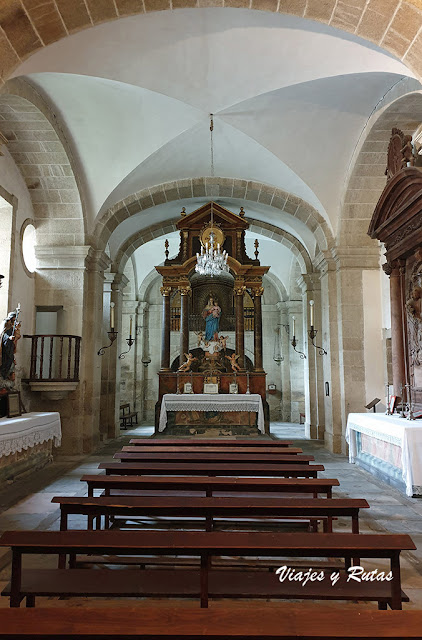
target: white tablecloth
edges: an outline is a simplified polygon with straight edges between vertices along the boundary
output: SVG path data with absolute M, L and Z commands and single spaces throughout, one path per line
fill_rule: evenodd
M 219 412 L 238 411 L 256 412 L 258 415 L 257 425 L 259 430 L 264 434 L 264 414 L 261 396 L 256 394 L 165 394 L 162 399 L 159 427 L 160 432 L 165 429 L 167 421 L 167 411 L 215 411 Z
M 373 414 L 353 413 L 348 416 L 346 435 L 346 439 L 349 444 L 349 461 L 353 463 L 357 453 L 356 446 L 356 432 L 363 433 L 377 439 L 385 441 L 401 447 L 402 451 L 402 471 L 403 479 L 406 485 L 406 494 L 410 496 L 414 494 L 422 496 L 422 425 L 420 420 L 410 421 L 393 416 L 387 416 L 383 414 Z
M 0 419 L 0 457 L 9 455 L 18 452 L 49 440 L 54 440 L 55 446 L 60 446 L 61 442 L 61 431 L 60 414 L 57 412 L 31 412 L 15 418 L 4 418 Z

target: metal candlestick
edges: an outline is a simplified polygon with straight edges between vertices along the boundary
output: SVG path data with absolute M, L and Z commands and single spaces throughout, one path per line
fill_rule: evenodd
M 387 399 L 387 409 L 385 413 L 387 415 L 392 415 L 392 413 L 390 410 L 390 386 L 392 386 L 388 383 L 386 383 Z
M 110 340 L 110 344 L 103 347 L 97 352 L 97 355 L 104 355 L 106 349 L 112 346 L 112 345 L 117 338 L 118 334 L 118 332 L 113 329 L 114 330 L 109 331 L 108 334 Z
M 405 418 L 404 407 L 403 389 L 403 385 L 400 386 L 401 402 L 401 408 L 399 416 L 401 418 Z
M 123 352 L 119 355 L 119 359 L 124 359 L 126 354 L 131 350 L 131 348 L 135 341 L 135 339 L 130 335 L 128 339 L 126 339 L 127 345 L 128 343 L 129 348 L 127 351 Z
M 407 396 L 408 406 L 409 406 L 407 418 L 409 420 L 415 420 L 412 408 L 412 406 L 411 385 L 406 383 L 405 388 L 406 386 Z
M 247 389 L 245 393 L 245 394 L 250 395 L 249 378 L 249 372 L 247 372 Z
M 294 335 L 293 338 L 291 342 L 291 346 L 292 345 L 295 352 L 299 354 L 301 359 L 306 359 L 306 355 L 302 352 L 298 351 L 296 348 L 297 343 L 296 338 Z
M 315 344 L 314 340 L 318 332 L 319 331 L 314 329 L 313 325 L 311 325 L 311 327 L 309 331 L 308 332 L 309 337 L 313 346 L 318 350 L 319 355 L 327 355 L 327 351 L 322 347 Z

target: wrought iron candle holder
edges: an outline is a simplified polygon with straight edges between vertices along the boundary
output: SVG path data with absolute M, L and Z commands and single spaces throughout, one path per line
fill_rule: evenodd
M 292 338 L 291 344 L 295 352 L 299 354 L 301 359 L 306 359 L 306 357 L 305 353 L 301 352 L 300 351 L 296 349 L 297 341 L 295 335 L 293 335 L 293 340 Z
M 323 347 L 316 345 L 314 341 L 318 332 L 312 325 L 310 329 L 308 332 L 309 337 L 313 346 L 318 350 L 318 354 L 322 356 L 323 355 L 327 355 L 327 352 Z
M 100 356 L 104 355 L 105 351 L 105 349 L 110 348 L 114 342 L 117 338 L 118 334 L 118 332 L 113 329 L 108 332 L 108 335 L 110 340 L 110 344 L 103 347 L 97 352 L 97 355 L 101 355 Z
M 119 355 L 119 359 L 125 359 L 125 355 L 131 350 L 131 348 L 135 341 L 135 340 L 130 334 L 129 338 L 126 339 L 127 345 L 128 343 L 129 348 L 128 350 L 123 352 Z

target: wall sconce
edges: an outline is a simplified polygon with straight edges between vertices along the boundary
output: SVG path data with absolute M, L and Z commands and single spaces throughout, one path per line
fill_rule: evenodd
M 306 355 L 302 352 L 298 351 L 296 348 L 297 343 L 295 335 L 295 320 L 296 320 L 295 316 L 292 316 L 292 330 L 293 338 L 291 342 L 291 346 L 292 345 L 295 352 L 299 354 L 301 359 L 306 359 Z
M 129 348 L 127 351 L 123 352 L 119 355 L 119 359 L 124 359 L 126 354 L 130 351 L 133 344 L 134 344 L 135 340 L 132 336 L 132 331 L 133 319 L 131 315 L 130 318 L 130 325 L 129 338 L 126 339 L 127 345 L 128 343 Z
M 311 326 L 308 332 L 309 337 L 313 346 L 318 350 L 319 355 L 327 355 L 327 351 L 323 347 L 317 346 L 314 342 L 318 331 L 314 329 L 314 300 L 309 300 L 310 310 L 310 324 Z
M 151 358 L 147 356 L 142 359 L 142 363 L 146 369 L 148 366 L 151 362 Z
M 103 347 L 97 352 L 97 355 L 103 356 L 106 349 L 112 346 L 112 345 L 117 338 L 118 334 L 114 327 L 115 325 L 115 316 L 114 311 L 115 303 L 111 301 L 110 306 L 110 331 L 108 331 L 108 335 L 110 340 L 110 344 Z

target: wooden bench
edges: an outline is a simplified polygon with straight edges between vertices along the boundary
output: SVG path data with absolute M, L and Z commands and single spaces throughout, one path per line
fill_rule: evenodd
M 113 458 L 128 461 L 163 462 L 185 462 L 189 461 L 196 462 L 213 463 L 215 462 L 245 464 L 253 466 L 258 464 L 307 464 L 314 460 L 314 456 L 310 455 L 266 454 L 249 454 L 209 453 L 205 452 L 191 453 L 160 453 L 155 451 L 150 453 L 126 452 L 122 451 L 114 454 Z
M 407 534 L 385 534 L 283 533 L 254 532 L 118 531 L 7 531 L 0 537 L 0 546 L 12 548 L 12 568 L 11 581 L 1 593 L 10 597 L 10 607 L 18 607 L 26 596 L 28 606 L 34 606 L 36 596 L 55 596 L 136 597 L 155 596 L 200 597 L 201 607 L 207 607 L 209 597 L 282 598 L 377 601 L 380 608 L 400 609 L 407 596 L 401 591 L 400 562 L 400 551 L 417 549 Z M 195 556 L 201 559 L 200 570 L 91 571 L 84 569 L 50 569 L 22 570 L 22 555 L 27 554 L 69 555 L 71 565 L 76 554 L 93 554 Z M 288 558 L 342 558 L 345 562 L 345 570 L 334 587 L 329 576 L 324 573 L 322 581 L 313 582 L 309 580 L 304 586 L 299 582 L 286 580 L 281 583 L 274 574 L 261 572 L 209 570 L 212 557 L 221 555 L 251 557 L 275 557 Z M 390 582 L 348 581 L 346 572 L 354 557 L 367 558 L 389 558 L 392 578 Z M 318 571 L 318 561 L 311 560 L 311 567 Z
M 198 437 L 186 438 L 134 438 L 129 441 L 131 445 L 139 445 L 152 447 L 173 446 L 177 446 L 204 447 L 208 446 L 217 447 L 258 447 L 262 448 L 271 447 L 288 447 L 294 444 L 292 440 L 275 440 L 262 438 L 241 440 L 224 437 L 216 439 L 210 439 Z
M 252 469 L 246 464 L 228 463 L 181 463 L 171 462 L 167 463 L 129 462 L 117 462 L 115 463 L 100 463 L 98 469 L 104 469 L 107 474 L 130 475 L 184 475 L 235 476 L 269 477 L 306 478 L 316 478 L 318 473 L 325 470 L 323 465 L 292 464 L 254 464 Z
M 261 518 L 270 519 L 299 519 L 312 522 L 323 518 L 324 531 L 332 531 L 332 517 L 352 517 L 352 533 L 359 534 L 359 509 L 370 507 L 365 499 L 326 499 L 283 498 L 217 497 L 193 497 L 187 500 L 183 497 L 163 497 L 116 496 L 84 497 L 56 496 L 51 501 L 60 505 L 61 516 L 60 521 L 60 530 L 65 531 L 68 527 L 68 515 L 88 515 L 88 529 L 94 517 L 97 521 L 97 528 L 101 528 L 101 518 L 104 517 L 106 529 L 110 518 L 122 517 L 133 518 L 142 517 L 189 518 L 189 528 L 198 517 L 205 520 L 206 531 L 212 531 L 216 519 Z
M 128 426 L 131 427 L 138 422 L 137 412 L 131 412 L 129 403 L 120 405 L 120 427 L 126 429 Z
M 196 447 L 180 446 L 162 446 L 157 448 L 145 447 L 141 445 L 131 445 L 122 447 L 122 452 L 151 453 L 176 453 L 182 456 L 186 453 L 211 453 L 209 454 L 220 453 L 231 454 L 235 453 L 239 455 L 252 454 L 266 455 L 271 454 L 295 455 L 303 453 L 303 449 L 296 447 L 285 447 L 281 448 L 271 447 L 264 448 L 256 447 L 221 447 L 215 447 L 205 446 L 200 448 Z
M 53 638 L 57 640 L 102 640 L 106 638 L 110 640 L 172 640 L 176 637 L 180 640 L 191 640 L 196 637 L 205 640 L 238 640 L 243 637 L 249 640 L 320 640 L 324 638 L 328 640 L 421 640 L 422 611 L 411 610 L 403 611 L 350 610 L 333 608 L 311 607 L 301 604 L 267 603 L 263 606 L 248 602 L 246 606 L 234 602 L 228 607 L 223 603 L 216 602 L 211 609 L 200 609 L 191 607 L 163 606 L 153 607 L 139 603 L 135 606 L 91 608 L 83 608 L 69 607 L 26 609 L 0 609 L 0 640 L 43 638 Z
M 161 493 L 167 491 L 187 491 L 196 493 L 201 492 L 210 497 L 217 492 L 224 492 L 237 493 L 244 492 L 259 493 L 264 492 L 312 494 L 315 498 L 322 494 L 328 498 L 332 498 L 332 487 L 339 486 L 339 481 L 335 479 L 326 479 L 302 478 L 298 479 L 280 478 L 228 478 L 220 477 L 216 478 L 202 477 L 171 477 L 119 476 L 97 474 L 82 476 L 81 481 L 87 483 L 87 490 L 89 498 L 94 495 L 94 490 L 104 490 L 106 495 L 121 495 L 121 491 L 157 491 Z

